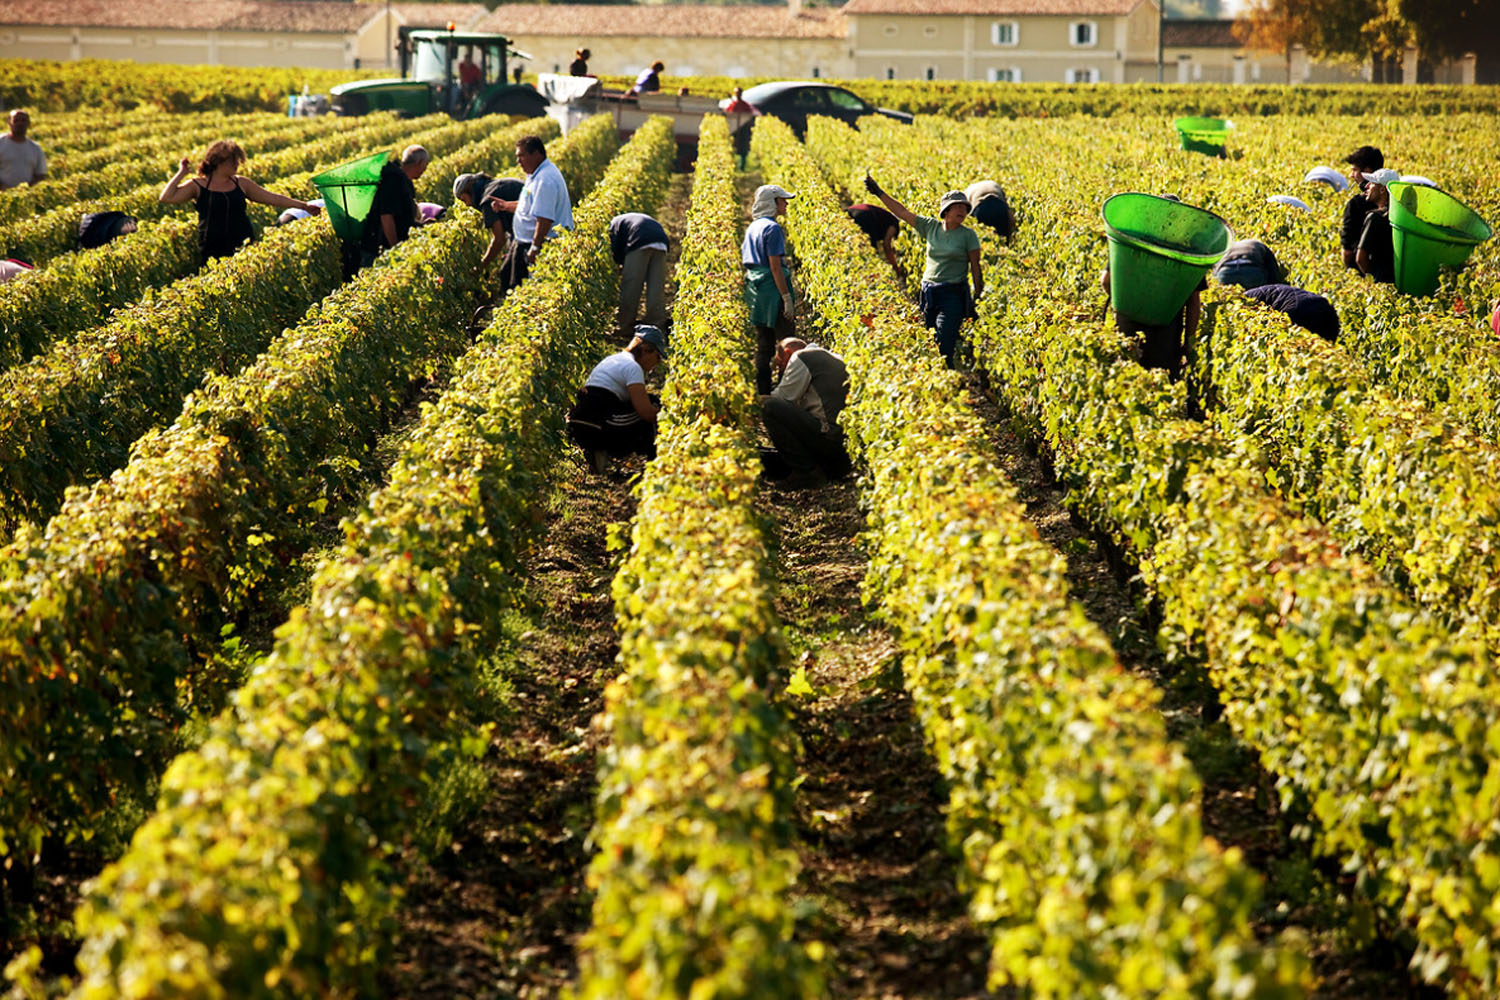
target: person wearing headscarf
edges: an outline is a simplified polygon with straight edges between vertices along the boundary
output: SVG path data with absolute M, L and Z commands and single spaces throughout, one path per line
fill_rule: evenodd
M 963 225 L 972 208 L 963 191 L 949 191 L 941 197 L 936 217 L 918 216 L 882 189 L 875 179 L 867 175 L 864 182 L 868 192 L 878 197 L 891 213 L 910 226 L 926 242 L 926 263 L 919 293 L 919 304 L 926 326 L 935 331 L 939 351 L 949 367 L 954 367 L 960 329 L 965 319 L 977 317 L 976 302 L 982 296 L 984 285 L 978 236 L 972 228 Z M 972 294 L 969 282 L 972 277 Z
M 458 176 L 453 183 L 454 200 L 479 209 L 482 214 L 482 224 L 491 234 L 491 239 L 480 261 L 480 266 L 485 266 L 503 252 L 507 241 L 513 233 L 514 212 L 497 209 L 492 204 L 492 199 L 514 201 L 519 197 L 524 183 L 518 178 L 493 179 L 484 173 L 466 173 Z
M 756 190 L 751 210 L 752 220 L 745 233 L 741 253 L 746 273 L 745 290 L 751 321 L 757 330 L 756 381 L 758 395 L 769 395 L 772 385 L 772 361 L 777 341 L 794 335 L 795 298 L 786 261 L 788 254 L 785 230 L 775 219 L 783 215 L 793 194 L 778 185 L 766 184 Z

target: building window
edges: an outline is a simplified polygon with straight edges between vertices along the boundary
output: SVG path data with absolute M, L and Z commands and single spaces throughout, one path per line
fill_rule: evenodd
M 989 68 L 988 73 L 988 81 L 994 83 L 1019 83 L 1022 79 L 1021 69 L 1014 67 L 1008 68 Z
M 555 74 L 561 74 L 561 68 L 560 64 L 555 63 L 552 72 Z
M 923 28 L 924 37 L 929 38 L 934 38 L 938 35 L 938 30 L 936 26 L 928 25 Z
M 992 44 L 996 46 L 1012 47 L 1017 45 L 1019 40 L 1019 23 L 1015 21 L 998 21 L 992 22 L 991 29 Z
M 926 80 L 931 81 L 937 79 L 937 69 L 933 66 L 927 66 L 925 70 L 924 76 Z
M 884 35 L 888 37 L 894 37 L 898 32 L 897 26 L 893 24 L 886 24 L 882 30 Z
M 885 80 L 892 80 L 896 79 L 896 71 L 894 67 L 887 67 L 885 70 Z
M 1074 47 L 1092 47 L 1096 45 L 1098 36 L 1097 22 L 1091 21 L 1080 21 L 1071 23 L 1069 31 L 1070 44 Z
M 812 78 L 817 79 L 821 77 L 820 67 L 814 65 L 811 70 L 811 74 Z
M 1068 69 L 1065 73 L 1065 82 L 1069 84 L 1076 84 L 1095 83 L 1099 82 L 1100 74 L 1098 68 L 1080 68 Z

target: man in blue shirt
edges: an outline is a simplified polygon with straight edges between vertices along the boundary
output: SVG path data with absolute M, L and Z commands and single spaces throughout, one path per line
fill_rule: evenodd
M 502 297 L 525 280 L 542 247 L 549 238 L 555 238 L 558 230 L 571 230 L 574 226 L 570 196 L 566 182 L 553 162 L 547 158 L 544 144 L 539 136 L 530 135 L 518 140 L 516 147 L 516 161 L 527 177 L 519 198 L 513 202 L 493 197 L 489 203 L 497 212 L 513 212 L 513 238 L 502 261 L 499 293 Z
M 635 327 L 643 289 L 646 297 L 645 313 L 642 323 L 664 328 L 666 321 L 665 297 L 666 259 L 669 246 L 668 235 L 658 221 L 643 213 L 633 212 L 618 215 L 611 219 L 608 229 L 612 256 L 621 271 L 617 328 L 622 339 L 628 339 Z

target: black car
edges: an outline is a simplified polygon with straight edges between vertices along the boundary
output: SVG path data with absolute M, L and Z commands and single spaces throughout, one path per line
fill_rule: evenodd
M 910 124 L 914 117 L 907 112 L 875 107 L 842 87 L 814 82 L 771 82 L 750 87 L 743 92 L 743 98 L 761 113 L 779 118 L 788 124 L 800 140 L 804 136 L 809 116 L 822 115 L 839 119 L 853 126 L 861 115 L 879 114 Z

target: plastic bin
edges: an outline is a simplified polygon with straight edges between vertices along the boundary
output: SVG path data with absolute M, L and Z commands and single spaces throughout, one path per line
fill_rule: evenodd
M 390 158 L 390 153 L 382 151 L 335 167 L 312 178 L 312 182 L 318 189 L 325 200 L 325 210 L 336 234 L 342 239 L 355 242 L 362 238 L 365 224 L 371 209 L 382 168 Z
M 1178 133 L 1182 149 L 1218 157 L 1225 157 L 1228 131 L 1233 128 L 1232 122 L 1220 118 L 1200 117 L 1182 117 L 1174 120 L 1174 127 Z
M 1462 202 L 1440 189 L 1398 180 L 1387 185 L 1390 196 L 1389 217 L 1392 229 L 1396 286 L 1402 293 L 1419 296 L 1431 295 L 1438 288 L 1440 266 L 1463 267 L 1475 246 L 1491 237 L 1492 229 L 1480 216 Z
M 1226 222 L 1214 213 L 1165 198 L 1143 193 L 1120 193 L 1105 201 L 1102 212 L 1108 237 L 1111 305 L 1118 314 L 1144 326 L 1169 323 L 1231 243 L 1234 235 Z

